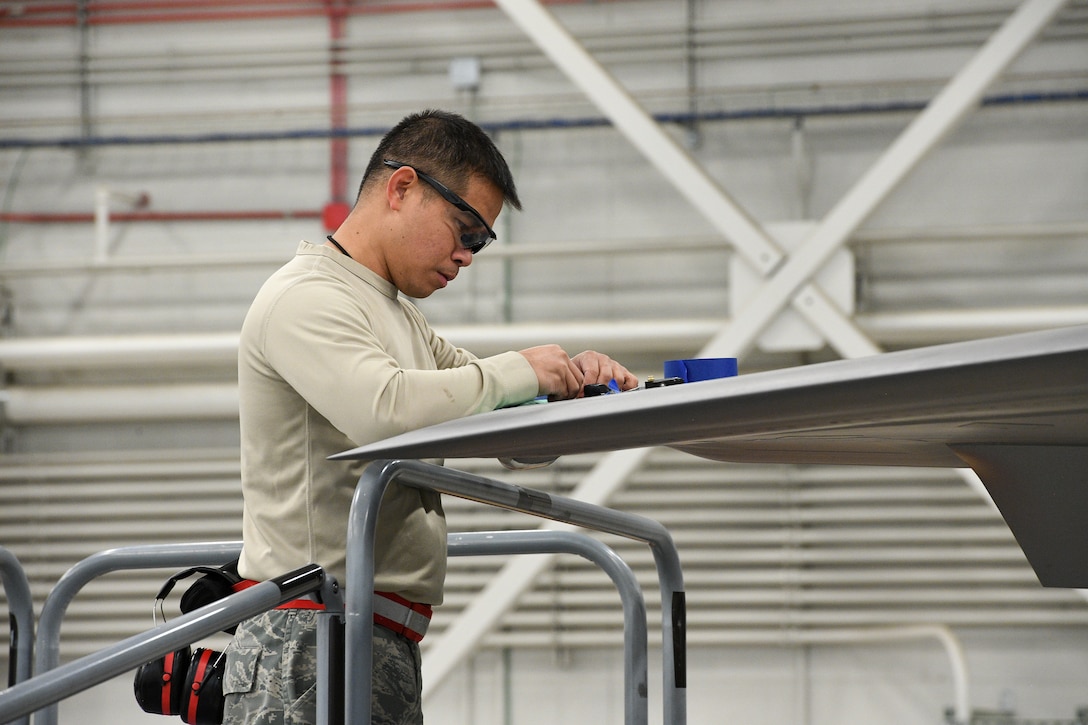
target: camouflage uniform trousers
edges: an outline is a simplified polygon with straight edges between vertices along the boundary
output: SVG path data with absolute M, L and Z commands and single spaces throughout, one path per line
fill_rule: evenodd
M 316 725 L 317 614 L 312 610 L 273 610 L 241 624 L 226 650 L 224 685 L 225 707 L 223 725 Z M 372 725 L 422 725 L 420 655 L 418 644 L 375 624 L 373 632 L 373 664 Z

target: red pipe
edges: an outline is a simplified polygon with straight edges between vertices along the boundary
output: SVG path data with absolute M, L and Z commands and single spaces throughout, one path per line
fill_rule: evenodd
M 90 15 L 86 21 L 86 25 L 163 24 L 179 22 L 215 22 L 278 19 L 286 19 L 324 15 L 322 10 L 296 9 L 298 10 L 267 10 L 259 12 L 183 12 L 154 14 L 150 13 L 133 14 L 99 15 Z M 38 20 L 23 20 L 0 16 L 0 27 L 64 27 L 78 25 L 75 18 L 61 17 L 45 18 Z
M 222 7 L 288 5 L 311 6 L 315 4 L 315 0 L 231 0 L 224 2 L 217 0 L 187 0 L 183 3 L 173 0 L 101 0 L 87 3 L 88 12 L 139 11 L 150 9 L 167 10 L 181 10 L 192 7 Z
M 329 12 L 321 3 L 296 0 L 232 0 L 228 3 L 201 0 L 180 4 L 172 0 L 144 0 L 140 2 L 94 2 L 87 5 L 87 25 L 148 24 L 178 22 L 212 22 L 279 19 L 322 16 Z M 45 4 L 24 4 L 0 7 L 0 27 L 41 27 L 78 25 L 76 3 L 49 3 Z M 494 7 L 492 0 L 436 0 L 432 2 L 367 4 L 347 5 L 342 12 L 347 15 L 397 14 L 414 12 L 483 9 Z M 545 5 L 583 4 L 589 0 L 540 0 Z M 219 10 L 203 12 L 189 11 L 193 7 L 211 7 Z M 594 0 L 598 2 L 619 2 L 623 0 Z M 235 9 L 252 7 L 260 8 L 255 10 Z
M 285 219 L 316 219 L 322 217 L 322 211 L 302 210 L 291 211 L 273 210 L 255 210 L 251 211 L 188 211 L 166 212 L 110 212 L 110 221 L 125 222 L 222 221 L 276 220 Z M 25 224 L 50 223 L 91 223 L 96 219 L 93 213 L 56 213 L 36 212 L 22 213 L 0 213 L 0 222 Z
M 341 131 L 347 128 L 348 122 L 347 97 L 348 79 L 342 68 L 340 41 L 345 37 L 347 0 L 328 0 L 331 57 L 330 80 L 330 121 L 332 130 Z M 330 202 L 340 204 L 347 204 L 348 172 L 347 166 L 348 152 L 348 139 L 344 136 L 333 135 L 330 141 L 330 166 L 331 172 L 330 187 Z

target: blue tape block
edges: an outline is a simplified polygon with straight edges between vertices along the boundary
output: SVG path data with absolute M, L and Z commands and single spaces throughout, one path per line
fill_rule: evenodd
M 668 360 L 664 364 L 664 374 L 665 378 L 676 377 L 680 378 L 685 382 L 694 382 L 736 376 L 738 372 L 737 358 L 697 358 L 693 359 Z

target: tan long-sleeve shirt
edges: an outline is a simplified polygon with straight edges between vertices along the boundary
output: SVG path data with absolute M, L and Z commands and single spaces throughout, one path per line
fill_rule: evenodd
M 243 497 L 243 550 L 239 570 L 244 577 L 263 581 L 313 561 L 344 583 L 347 518 L 353 494 L 365 462 L 326 460 L 330 455 L 420 427 L 528 400 L 537 394 L 536 375 L 524 357 L 514 351 L 480 359 L 439 337 L 412 303 L 401 297 L 393 285 L 336 250 L 302 241 L 294 258 L 267 281 L 256 297 L 242 327 L 239 351 L 239 382 Z M 446 565 L 446 526 L 439 495 L 393 484 L 387 489 L 379 514 L 375 552 L 376 587 L 422 603 L 441 604 Z

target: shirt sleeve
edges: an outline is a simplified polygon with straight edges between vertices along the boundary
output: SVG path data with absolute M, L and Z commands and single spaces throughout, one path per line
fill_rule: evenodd
M 436 335 L 415 308 L 406 309 L 396 300 L 381 300 L 387 307 L 369 308 L 346 291 L 331 290 L 326 286 L 301 284 L 290 287 L 269 307 L 262 337 L 265 357 L 271 367 L 318 412 L 358 446 L 429 425 L 529 400 L 537 394 L 538 382 L 529 362 L 516 351 L 479 359 Z

